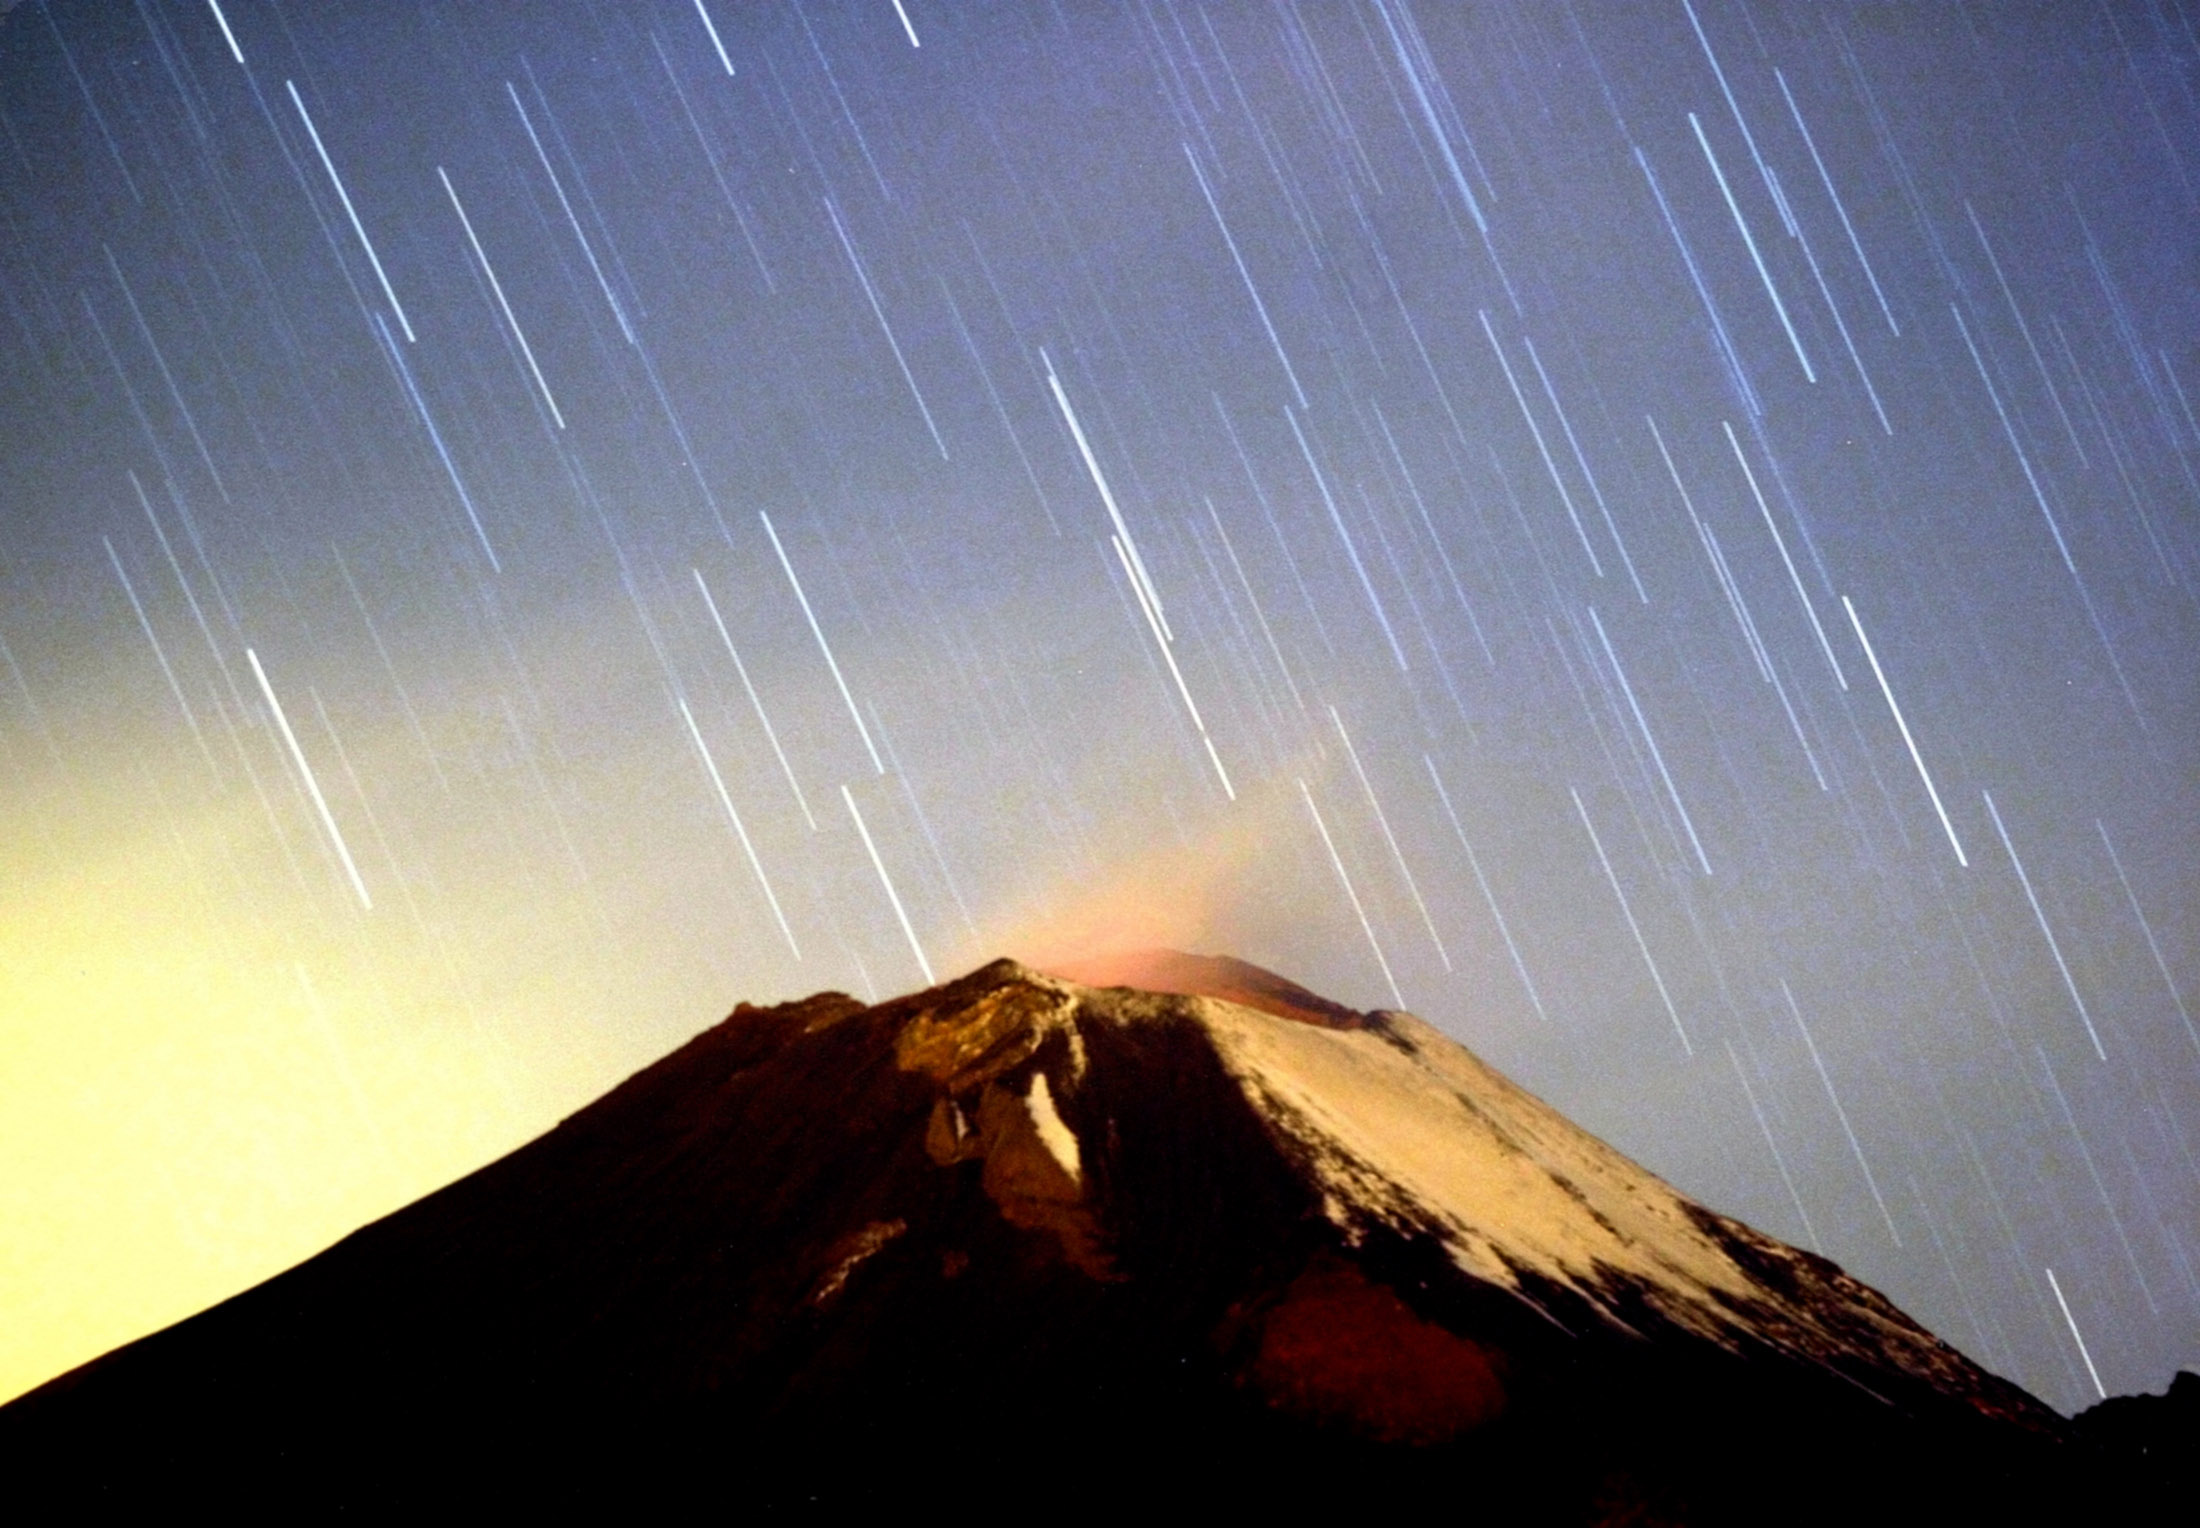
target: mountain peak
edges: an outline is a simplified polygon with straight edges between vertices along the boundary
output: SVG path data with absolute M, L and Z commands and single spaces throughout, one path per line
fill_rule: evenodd
M 1007 960 L 874 1007 L 835 992 L 734 1014 L 519 1151 L 358 1233 L 294 1270 L 0 1409 L 0 1453 L 168 1499 L 180 1479 L 220 1492 L 344 1482 L 348 1501 L 385 1506 L 422 1500 L 455 1474 L 486 1497 L 584 1460 L 605 1493 L 716 1489 L 731 1469 L 756 1500 L 888 1499 L 982 1437 L 988 1480 L 1133 1495 L 1183 1478 L 1215 1500 L 1397 1499 L 1467 1474 L 1551 1520 L 1742 1521 L 1781 1480 L 1831 1473 L 1837 1482 L 1780 1517 L 1865 1501 L 1919 1461 L 1939 1460 L 1943 1503 L 2039 1476 L 2063 1431 L 2052 1412 L 1971 1364 L 1840 1269 L 1691 1202 L 1410 1014 L 1360 1013 L 1229 957 L 1143 951 L 1041 971 Z
M 1349 1029 L 1366 1028 L 1373 1016 L 1341 1005 L 1260 966 L 1229 956 L 1194 954 L 1167 948 L 1148 948 L 1088 955 L 1047 963 L 1049 973 L 1087 987 L 1125 987 L 1157 993 L 1214 997 L 1277 1016 L 1330 1028 Z

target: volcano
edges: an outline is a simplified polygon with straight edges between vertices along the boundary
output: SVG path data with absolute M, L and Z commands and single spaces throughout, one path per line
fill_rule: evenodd
M 1409 1014 L 1355 1011 L 1234 959 L 1152 952 L 1037 971 L 1010 961 L 874 1007 L 836 993 L 735 1013 L 533 1142 L 221 1305 L 105 1356 L 0 1409 L 0 1457 L 17 1489 L 80 1502 L 207 1503 L 301 1510 L 600 1505 L 941 1507 L 1050 1514 L 1113 1505 L 1288 1510 L 1426 1506 L 1485 1520 L 1584 1523 L 2031 1521 L 2076 1489 L 2072 1432 L 2052 1411 L 1971 1363 L 1836 1266 L 1693 1203 Z

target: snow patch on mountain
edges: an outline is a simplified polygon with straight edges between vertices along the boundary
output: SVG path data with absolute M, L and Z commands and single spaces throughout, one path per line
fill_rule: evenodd
M 1077 1138 L 1062 1119 L 1054 1104 L 1045 1071 L 1035 1071 L 1024 1099 L 1025 1107 L 1040 1142 L 1059 1165 L 1073 1184 L 1082 1184 L 1081 1158 Z

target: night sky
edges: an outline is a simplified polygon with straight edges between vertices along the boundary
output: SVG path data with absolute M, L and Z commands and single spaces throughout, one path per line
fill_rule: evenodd
M 1700 1200 L 1838 1260 L 1972 1356 L 2065 1410 L 2165 1383 L 2200 1341 L 2200 26 L 2172 0 L 2024 5 L 1392 0 L 451 4 L 48 0 L 0 18 L 0 1300 L 0 1395 L 260 1279 L 531 1135 L 745 1000 L 900 993 L 993 957 L 1156 942 L 1241 954 L 1353 1005 L 1411 1008 Z

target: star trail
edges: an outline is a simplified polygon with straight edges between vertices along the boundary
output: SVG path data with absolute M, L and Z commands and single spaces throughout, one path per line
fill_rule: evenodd
M 2177 0 L 2051 5 L 1178 0 L 96 4 L 30 0 L 0 23 L 0 1307 L 5 1395 L 234 1291 L 532 1135 L 731 1008 L 835 987 L 875 1000 L 992 958 L 1155 941 L 1242 955 L 1351 1004 L 1410 1007 L 1693 1196 L 1837 1260 L 1980 1361 L 2068 1411 L 2200 1360 L 2200 220 L 2200 25 Z

